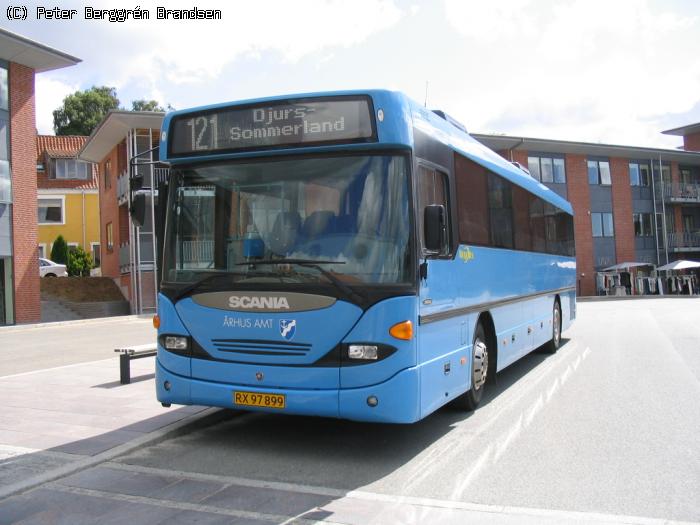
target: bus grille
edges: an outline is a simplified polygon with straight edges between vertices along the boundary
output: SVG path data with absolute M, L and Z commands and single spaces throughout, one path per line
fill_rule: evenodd
M 313 345 L 302 343 L 292 343 L 276 341 L 238 339 L 212 339 L 212 343 L 215 348 L 220 351 L 238 354 L 274 356 L 297 356 L 301 357 L 307 355 Z

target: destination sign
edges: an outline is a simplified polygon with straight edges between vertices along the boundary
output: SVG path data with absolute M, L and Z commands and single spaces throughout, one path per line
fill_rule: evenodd
M 294 145 L 307 145 L 334 142 L 367 142 L 375 138 L 371 107 L 368 97 L 348 98 L 344 97 L 277 103 L 244 107 L 226 108 L 175 117 L 170 126 L 169 154 L 175 156 L 208 154 L 223 151 L 247 150 Z

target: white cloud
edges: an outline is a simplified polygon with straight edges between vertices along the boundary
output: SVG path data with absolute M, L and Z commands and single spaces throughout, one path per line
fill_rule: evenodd
M 109 45 L 113 60 L 102 66 L 110 69 L 110 82 L 118 87 L 135 80 L 157 82 L 164 80 L 175 84 L 190 83 L 205 83 L 217 77 L 226 66 L 243 57 L 257 56 L 265 52 L 277 53 L 284 61 L 295 62 L 313 53 L 335 47 L 348 47 L 366 40 L 369 36 L 396 24 L 403 15 L 391 0 L 357 0 L 350 2 L 335 0 L 305 0 L 296 2 L 268 0 L 255 2 L 199 3 L 199 8 L 221 8 L 223 19 L 216 21 L 207 20 L 171 21 L 155 20 L 157 2 L 140 3 L 142 7 L 150 9 L 151 18 L 148 22 L 131 20 L 119 25 L 93 21 L 91 30 L 99 26 L 100 30 L 95 39 Z M 192 9 L 192 0 L 172 0 L 167 3 L 168 9 Z
M 53 110 L 61 106 L 64 98 L 79 89 L 78 84 L 69 84 L 53 78 L 45 76 L 47 74 L 40 74 L 36 76 L 35 91 L 35 100 L 36 122 L 38 133 L 53 135 Z
M 689 112 L 700 99 L 700 61 L 696 58 L 700 45 L 700 23 L 698 18 L 668 11 L 664 7 L 646 0 L 571 0 L 554 3 L 529 0 L 513 0 L 481 3 L 446 0 L 448 19 L 462 36 L 465 49 L 469 50 L 470 71 L 479 75 L 469 83 L 471 96 L 480 100 L 478 105 L 462 105 L 460 110 L 471 117 L 472 128 L 482 126 L 484 130 L 564 139 L 675 146 L 679 141 L 657 134 L 664 127 L 655 127 L 667 114 Z M 508 129 L 490 129 L 510 125 Z

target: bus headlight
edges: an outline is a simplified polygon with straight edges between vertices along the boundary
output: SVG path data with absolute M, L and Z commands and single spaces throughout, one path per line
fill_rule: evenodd
M 187 337 L 179 336 L 165 336 L 163 344 L 166 349 L 171 350 L 187 350 L 189 346 Z
M 348 346 L 348 358 L 352 359 L 373 360 L 377 360 L 378 356 L 378 347 L 375 345 L 360 345 L 352 344 Z

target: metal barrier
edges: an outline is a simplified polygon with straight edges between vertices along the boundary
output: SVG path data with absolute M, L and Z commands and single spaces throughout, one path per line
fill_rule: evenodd
M 119 353 L 120 367 L 120 384 L 128 384 L 131 382 L 130 371 L 130 362 L 132 359 L 136 359 L 154 356 L 157 354 L 157 344 L 146 344 L 129 347 L 115 349 L 114 352 Z

